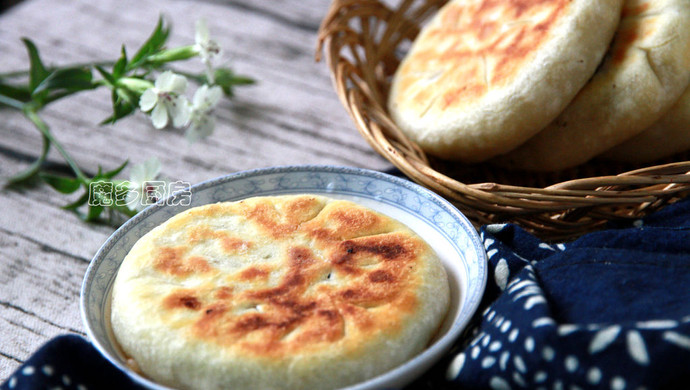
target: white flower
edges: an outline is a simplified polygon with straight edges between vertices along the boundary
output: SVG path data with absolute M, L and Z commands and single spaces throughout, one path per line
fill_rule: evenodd
M 128 208 L 137 211 L 141 211 L 147 206 L 155 202 L 165 195 L 165 190 L 167 183 L 163 180 L 156 180 L 161 170 L 161 164 L 159 160 L 154 157 L 141 164 L 134 165 L 131 169 L 127 195 L 125 201 Z
M 158 129 L 162 129 L 167 125 L 170 118 L 174 127 L 183 127 L 188 124 L 190 114 L 188 101 L 184 94 L 187 87 L 187 79 L 170 71 L 166 71 L 159 75 L 155 82 L 154 87 L 145 90 L 140 99 L 140 107 L 142 111 L 147 112 L 153 109 L 151 116 L 154 127 Z
M 202 138 L 207 137 L 213 132 L 215 124 L 214 118 L 212 114 L 213 110 L 218 103 L 222 95 L 222 89 L 218 86 L 210 87 L 204 83 L 195 93 L 192 101 L 191 114 L 191 124 L 186 133 L 186 137 L 190 143 Z
M 209 83 L 213 85 L 214 79 L 212 60 L 221 54 L 221 49 L 217 42 L 209 38 L 210 37 L 208 28 L 204 19 L 199 19 L 196 24 L 195 39 L 195 46 L 199 52 L 202 61 L 206 67 L 206 75 Z

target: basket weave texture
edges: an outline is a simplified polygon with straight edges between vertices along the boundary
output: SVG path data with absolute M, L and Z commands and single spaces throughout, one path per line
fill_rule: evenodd
M 484 164 L 468 165 L 444 161 L 428 156 L 397 127 L 387 111 L 386 103 L 392 77 L 400 61 L 425 22 L 444 4 L 447 0 L 405 0 L 396 2 L 372 0 L 334 0 L 320 27 L 317 59 L 325 55 L 336 91 L 359 131 L 372 147 L 411 179 L 448 199 L 477 225 L 509 222 L 516 223 L 543 239 L 551 241 L 564 241 L 601 228 L 609 221 L 639 218 L 690 194 L 690 164 L 687 153 L 662 161 L 653 166 L 637 166 L 601 161 L 594 161 L 572 169 L 553 173 L 513 172 Z

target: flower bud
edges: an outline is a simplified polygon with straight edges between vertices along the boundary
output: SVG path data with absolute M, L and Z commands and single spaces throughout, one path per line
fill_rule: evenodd
M 118 79 L 116 85 L 119 88 L 123 88 L 131 91 L 136 93 L 137 95 L 141 95 L 145 90 L 153 87 L 154 85 L 149 81 L 144 79 L 132 77 L 123 77 Z
M 162 63 L 181 60 L 185 60 L 199 55 L 199 50 L 193 45 L 183 46 L 183 47 L 168 49 L 162 51 L 149 57 L 147 62 L 154 63 Z

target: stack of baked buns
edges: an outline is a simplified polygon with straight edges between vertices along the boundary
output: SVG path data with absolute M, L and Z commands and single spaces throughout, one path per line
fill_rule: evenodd
M 193 208 L 174 216 L 139 239 L 123 261 L 113 287 L 111 326 L 130 368 L 159 383 L 179 389 L 336 389 L 361 382 L 402 364 L 426 348 L 441 327 L 451 302 L 447 275 L 436 253 L 416 233 L 394 219 L 353 202 L 312 195 L 283 195 L 212 204 Z
M 451 0 L 424 26 L 394 76 L 389 97 L 389 112 L 402 131 L 428 153 L 444 159 L 469 163 L 488 162 L 509 168 L 539 171 L 555 171 L 575 166 L 597 157 L 620 161 L 644 163 L 690 149 L 690 90 L 686 90 L 690 81 L 690 0 Z

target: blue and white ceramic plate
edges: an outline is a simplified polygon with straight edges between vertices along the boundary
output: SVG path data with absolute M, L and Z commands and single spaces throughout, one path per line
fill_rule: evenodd
M 409 181 L 378 172 L 354 168 L 326 166 L 291 166 L 247 171 L 204 182 L 191 187 L 190 204 L 186 205 L 181 198 L 173 196 L 147 208 L 123 225 L 108 239 L 95 256 L 86 273 L 81 292 L 81 313 L 87 333 L 95 347 L 109 360 L 139 383 L 151 389 L 167 389 L 135 373 L 126 366 L 122 353 L 118 350 L 110 328 L 109 313 L 111 287 L 121 262 L 137 240 L 152 229 L 176 214 L 189 208 L 222 201 L 234 201 L 249 197 L 304 193 L 318 194 L 353 201 L 378 211 L 400 221 L 415 231 L 435 249 L 447 270 L 451 287 L 451 310 L 439 334 L 427 349 L 408 362 L 384 374 L 349 388 L 359 390 L 399 388 L 409 383 L 426 371 L 447 352 L 466 326 L 479 304 L 486 284 L 487 274 L 485 251 L 477 233 L 469 221 L 455 207 L 439 196 Z

